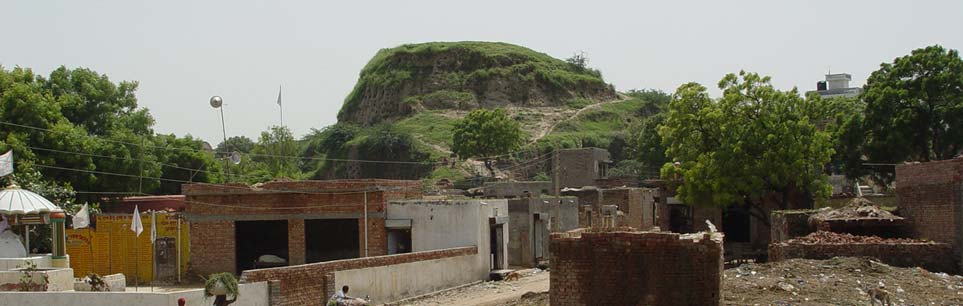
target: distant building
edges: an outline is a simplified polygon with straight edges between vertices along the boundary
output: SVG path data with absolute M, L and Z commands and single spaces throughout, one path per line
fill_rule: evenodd
M 849 87 L 849 84 L 852 79 L 851 74 L 841 73 L 839 74 L 829 74 L 825 75 L 825 81 L 821 81 L 817 82 L 817 88 L 815 92 L 824 98 L 843 97 L 850 98 L 858 96 L 862 92 L 862 88 L 858 87 Z
M 599 148 L 579 148 L 558 150 L 559 168 L 558 176 L 560 188 L 580 188 L 586 186 L 594 186 L 596 180 L 608 178 L 608 170 L 612 163 L 610 154 L 607 150 Z

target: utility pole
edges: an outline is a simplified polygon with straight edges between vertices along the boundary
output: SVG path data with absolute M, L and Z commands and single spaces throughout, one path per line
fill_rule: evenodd
M 556 142 L 553 154 L 553 178 L 554 194 L 556 198 L 560 197 L 560 181 L 559 177 L 560 167 L 559 150 L 558 145 Z

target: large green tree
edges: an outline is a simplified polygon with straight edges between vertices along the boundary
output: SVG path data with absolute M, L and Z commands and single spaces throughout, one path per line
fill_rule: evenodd
M 453 152 L 463 157 L 475 157 L 483 160 L 487 169 L 494 175 L 493 161 L 496 156 L 510 153 L 521 145 L 523 138 L 519 123 L 510 118 L 503 109 L 476 109 L 468 114 L 461 120 L 455 124 L 453 136 Z
M 291 178 L 296 179 L 300 178 L 298 145 L 290 130 L 286 127 L 280 126 L 272 126 L 266 131 L 262 132 L 257 143 L 252 151 L 254 160 L 265 164 L 270 174 L 276 178 Z
M 865 140 L 862 152 L 871 163 L 897 163 L 905 161 L 927 161 L 953 158 L 963 150 L 963 61 L 956 50 L 948 50 L 938 45 L 914 50 L 908 55 L 897 58 L 891 63 L 884 63 L 869 77 L 861 98 L 866 104 L 864 117 L 856 128 L 861 129 Z
M 10 70 L 0 67 L 0 142 L 0 150 L 14 149 L 17 173 L 38 173 L 36 185 L 67 186 L 78 191 L 76 198 L 82 201 L 98 201 L 104 197 L 126 192 L 160 193 L 175 192 L 169 184 L 176 182 L 160 179 L 191 178 L 173 173 L 188 168 L 220 171 L 219 166 L 203 153 L 196 151 L 201 148 L 195 140 L 153 135 L 153 119 L 146 109 L 138 107 L 134 94 L 137 82 L 111 82 L 108 77 L 84 68 L 70 69 L 61 67 L 53 71 L 48 78 L 36 75 L 29 69 L 17 67 Z M 194 182 L 210 182 L 219 180 L 218 175 L 204 175 L 195 176 Z M 187 150 L 189 154 L 171 152 Z
M 682 179 L 677 194 L 687 203 L 706 205 L 745 205 L 751 215 L 768 224 L 768 218 L 761 204 L 762 197 L 777 196 L 780 208 L 789 208 L 792 191 L 800 191 L 816 199 L 824 199 L 831 190 L 823 170 L 833 153 L 830 133 L 819 129 L 817 124 L 823 118 L 812 118 L 811 114 L 825 113 L 822 99 L 803 99 L 795 89 L 788 91 L 776 90 L 770 83 L 770 78 L 753 73 L 727 74 L 718 84 L 724 95 L 717 99 L 710 98 L 706 87 L 696 83 L 685 84 L 678 88 L 669 105 L 669 112 L 659 132 L 667 149 L 666 154 L 670 161 L 663 166 L 662 173 L 665 177 Z

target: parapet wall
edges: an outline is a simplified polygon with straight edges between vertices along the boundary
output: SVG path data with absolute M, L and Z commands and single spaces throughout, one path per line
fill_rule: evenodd
M 817 244 L 789 243 L 784 242 L 769 244 L 769 260 L 774 262 L 793 258 L 816 259 L 827 259 L 835 257 L 872 257 L 891 266 L 906 267 L 922 267 L 928 270 L 953 273 L 958 271 L 954 259 L 951 245 L 943 243 L 857 243 L 837 244 L 823 243 Z
M 336 272 L 341 271 L 380 267 L 396 266 L 411 270 L 406 264 L 428 261 L 438 264 L 443 263 L 451 263 L 455 265 L 445 265 L 441 270 L 449 269 L 453 274 L 469 267 L 460 266 L 466 261 L 436 261 L 434 260 L 453 259 L 461 257 L 474 257 L 477 253 L 477 247 L 465 247 L 431 251 L 343 260 L 275 268 L 247 270 L 242 273 L 241 282 L 280 281 L 280 301 L 277 305 L 322 305 L 334 292 L 338 285 L 344 285 L 342 280 L 336 280 Z M 354 280 L 358 284 L 346 284 L 354 288 L 399 288 L 406 291 L 401 293 L 387 291 L 376 293 L 371 291 L 351 290 L 356 296 L 375 293 L 372 297 L 384 296 L 393 297 L 403 294 L 428 293 L 416 287 L 417 283 L 405 278 L 430 278 L 430 276 L 421 277 L 418 273 L 395 273 L 378 270 L 387 277 L 372 277 L 364 281 Z M 452 288 L 463 283 L 449 284 Z M 424 290 L 438 290 L 436 286 Z M 387 301 L 375 301 L 381 303 Z
M 552 254 L 550 282 L 551 290 L 550 303 L 554 306 L 581 305 L 720 305 L 723 264 L 723 248 L 721 234 L 717 233 L 715 239 L 707 233 L 688 235 L 660 232 L 582 232 L 577 230 L 572 232 L 553 234 L 550 247 Z

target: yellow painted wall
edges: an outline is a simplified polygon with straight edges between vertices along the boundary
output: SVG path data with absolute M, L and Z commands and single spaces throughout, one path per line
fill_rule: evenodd
M 67 229 L 67 246 L 66 250 L 70 257 L 70 263 L 76 277 L 83 277 L 92 272 L 102 275 L 107 275 L 117 273 L 124 273 L 129 283 L 135 282 L 134 273 L 136 269 L 139 280 L 142 284 L 153 280 L 153 248 L 150 240 L 151 234 L 151 217 L 149 213 L 142 213 L 141 218 L 145 230 L 136 239 L 135 249 L 135 233 L 129 229 L 132 219 L 132 215 L 96 215 L 96 230 L 88 228 L 75 230 Z M 157 235 L 158 239 L 166 237 L 176 238 L 178 229 L 177 214 L 167 213 L 157 213 Z M 181 275 L 185 275 L 189 253 L 188 240 L 189 242 L 188 225 L 186 221 L 181 221 L 181 236 L 179 240 L 181 257 L 180 267 Z

